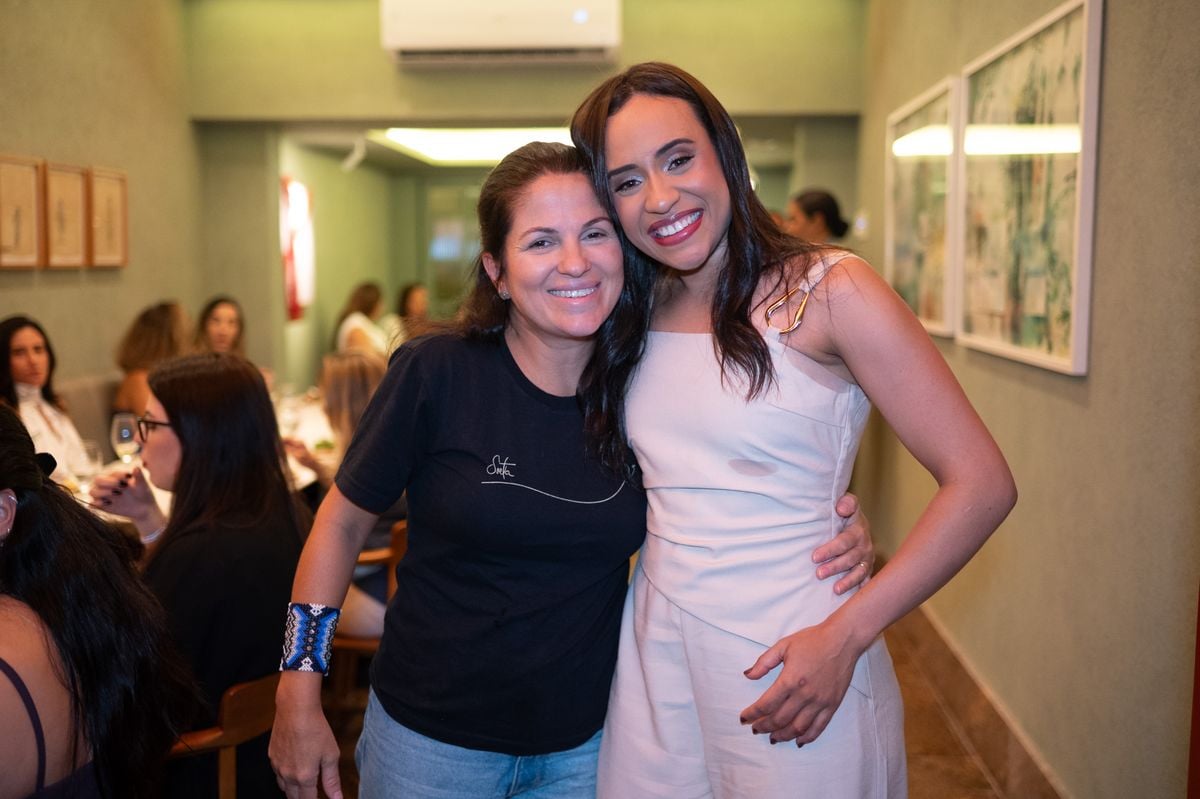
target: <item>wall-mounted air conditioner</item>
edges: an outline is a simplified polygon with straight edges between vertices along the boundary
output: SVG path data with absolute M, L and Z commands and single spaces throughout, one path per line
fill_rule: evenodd
M 381 0 L 381 44 L 404 66 L 416 66 L 513 63 L 614 63 L 621 33 L 621 0 Z

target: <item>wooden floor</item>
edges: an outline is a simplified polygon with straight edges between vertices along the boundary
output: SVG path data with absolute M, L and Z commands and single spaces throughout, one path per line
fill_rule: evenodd
M 978 757 L 958 732 L 955 724 L 940 704 L 930 682 L 930 677 L 911 656 L 910 652 L 896 636 L 889 636 L 888 641 L 905 704 L 905 726 L 910 799 L 1004 799 Z M 340 722 L 334 719 L 335 732 L 342 747 L 342 777 L 346 799 L 357 799 L 357 778 L 353 757 L 354 746 L 361 728 L 361 711 L 346 713 Z M 359 708 L 365 707 L 366 691 L 362 689 L 354 695 L 354 705 Z

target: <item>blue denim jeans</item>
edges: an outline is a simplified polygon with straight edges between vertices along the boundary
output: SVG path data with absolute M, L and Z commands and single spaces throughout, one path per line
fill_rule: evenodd
M 401 725 L 388 715 L 371 691 L 361 735 L 356 748 L 356 761 L 360 778 L 359 799 L 484 799 L 592 799 L 595 795 L 597 759 L 601 737 L 600 732 L 578 747 L 565 751 L 533 756 L 516 756 L 459 747 L 423 736 Z

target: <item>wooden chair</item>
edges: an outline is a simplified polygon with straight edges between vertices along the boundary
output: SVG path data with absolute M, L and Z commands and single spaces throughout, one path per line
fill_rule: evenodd
M 276 690 L 280 676 L 278 672 L 262 678 L 234 685 L 225 691 L 221 699 L 215 726 L 183 734 L 170 750 L 170 758 L 191 756 L 216 751 L 218 759 L 218 799 L 236 799 L 236 746 L 268 732 L 273 726 Z
M 330 677 L 331 709 L 338 712 L 352 711 L 350 696 L 355 687 L 360 660 L 364 657 L 371 657 L 378 649 L 380 641 L 379 637 L 363 637 L 336 633 L 332 645 L 333 650 Z M 407 520 L 399 520 L 392 526 L 390 547 L 363 550 L 357 560 L 358 565 L 384 564 L 387 571 L 387 597 L 389 601 L 395 593 L 397 586 L 396 569 L 407 550 Z

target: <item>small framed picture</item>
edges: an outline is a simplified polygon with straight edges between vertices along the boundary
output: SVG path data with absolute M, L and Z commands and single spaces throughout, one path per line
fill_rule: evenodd
M 58 164 L 47 164 L 45 168 L 45 185 L 46 213 L 45 217 L 46 265 L 51 268 L 75 268 L 85 266 L 87 259 L 88 232 L 87 199 L 87 169 L 80 167 Z
M 90 172 L 91 264 L 96 267 L 122 267 L 127 265 L 128 255 L 127 181 L 124 172 L 94 167 Z
M 0 155 L 0 268 L 31 268 L 41 266 L 44 258 L 42 204 L 43 180 L 43 163 L 37 159 Z
M 955 217 L 953 211 L 957 180 L 954 167 L 953 151 L 957 128 L 958 79 L 947 78 L 887 116 L 887 147 L 885 165 L 885 273 L 893 287 L 932 335 L 953 336 L 955 328 Z

